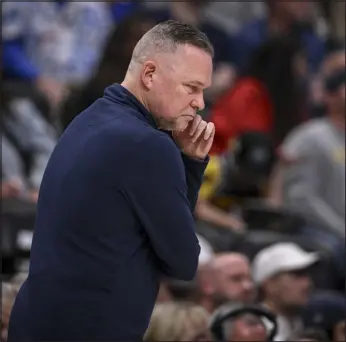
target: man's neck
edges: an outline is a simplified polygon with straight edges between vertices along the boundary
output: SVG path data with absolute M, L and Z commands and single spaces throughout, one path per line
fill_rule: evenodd
M 141 102 L 144 107 L 149 111 L 149 107 L 142 93 L 139 88 L 135 83 L 131 77 L 127 74 L 124 80 L 121 84 L 121 86 L 128 90 L 130 92 L 136 97 L 139 102 Z
M 171 16 L 175 19 L 184 23 L 192 25 L 198 27 L 200 23 L 201 17 L 201 13 L 202 9 L 193 4 L 188 2 L 172 1 L 170 4 L 170 10 Z

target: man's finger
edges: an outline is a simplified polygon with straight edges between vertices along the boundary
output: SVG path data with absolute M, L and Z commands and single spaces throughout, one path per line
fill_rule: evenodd
M 206 127 L 205 131 L 204 132 L 204 139 L 207 140 L 212 136 L 214 131 L 215 131 L 215 127 L 213 123 L 211 122 L 209 122 Z
M 202 120 L 199 124 L 193 136 L 193 140 L 192 138 L 193 143 L 194 143 L 199 139 L 206 128 L 207 126 L 207 122 L 206 122 Z
M 191 124 L 189 132 L 190 136 L 193 136 L 195 133 L 197 128 L 202 120 L 201 116 L 200 115 L 196 115 L 193 120 Z

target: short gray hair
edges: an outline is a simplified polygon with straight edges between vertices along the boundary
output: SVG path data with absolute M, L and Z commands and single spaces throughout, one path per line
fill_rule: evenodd
M 134 62 L 139 63 L 143 63 L 148 56 L 153 52 L 168 53 L 174 53 L 179 45 L 192 45 L 206 52 L 212 57 L 214 57 L 214 49 L 210 41 L 206 35 L 194 26 L 173 20 L 169 20 L 158 24 L 144 34 L 135 47 L 132 56 L 131 64 Z

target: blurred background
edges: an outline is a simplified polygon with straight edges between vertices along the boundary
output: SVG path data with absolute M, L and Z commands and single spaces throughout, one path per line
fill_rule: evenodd
M 345 341 L 345 77 L 345 1 L 281 1 L 275 0 L 222 2 L 202 0 L 176 2 L 166 1 L 92 2 L 57 1 L 43 2 L 2 2 L 2 85 L 1 89 L 2 165 L 1 191 L 2 203 L 2 340 L 6 341 L 6 331 L 13 300 L 27 274 L 39 187 L 47 161 L 59 138 L 74 117 L 103 95 L 105 87 L 123 80 L 135 45 L 142 35 L 158 22 L 173 19 L 197 26 L 208 35 L 215 49 L 213 85 L 205 92 L 206 107 L 202 115 L 216 125 L 216 134 L 211 157 L 200 192 L 195 214 L 197 231 L 201 246 L 200 265 L 195 279 L 189 283 L 167 278 L 163 283 L 146 337 L 147 341 L 290 341 Z

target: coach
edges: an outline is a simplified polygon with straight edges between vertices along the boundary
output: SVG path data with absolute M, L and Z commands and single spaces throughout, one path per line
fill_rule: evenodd
M 64 133 L 52 154 L 44 175 L 39 195 L 37 217 L 32 246 L 29 276 L 17 296 L 10 320 L 8 341 L 137 341 L 142 339 L 148 325 L 162 277 L 169 276 L 184 280 L 192 279 L 196 271 L 200 248 L 194 230 L 193 212 L 214 135 L 214 125 L 204 121 L 196 113 L 204 107 L 203 90 L 211 84 L 213 48 L 205 35 L 193 27 L 173 21 L 169 21 L 157 25 L 145 34 L 135 47 L 126 77 L 122 84 L 115 84 L 106 89 L 104 95 L 76 118 Z

